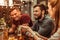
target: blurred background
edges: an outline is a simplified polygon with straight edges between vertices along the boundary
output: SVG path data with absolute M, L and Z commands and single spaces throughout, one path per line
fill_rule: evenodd
M 42 3 L 46 5 L 47 4 L 47 0 L 0 0 L 0 18 L 5 16 L 6 18 L 7 16 L 9 13 L 8 14 L 10 7 L 11 9 L 14 5 L 15 8 L 15 6 L 21 8 L 21 11 L 24 13 L 26 13 L 30 15 L 32 20 L 34 21 L 33 12 L 33 7 L 35 4 L 39 4 Z
M 21 9 L 22 13 L 26 13 L 26 14 L 29 14 L 32 20 L 32 21 L 35 21 L 34 16 L 33 16 L 33 6 L 37 4 L 43 4 L 47 6 L 48 5 L 48 0 L 0 0 L 0 36 L 2 36 L 3 37 L 3 32 L 2 32 L 3 30 L 1 30 L 1 29 L 4 29 L 4 27 L 8 27 L 8 26 L 6 26 L 6 23 L 5 22 L 7 22 L 10 25 L 9 22 L 10 22 L 9 20 L 11 19 L 8 17 L 9 16 L 9 11 L 11 8 L 13 8 L 13 7 L 19 7 Z M 57 24 L 60 27 L 60 0 L 59 3 L 57 5 L 55 5 L 57 9 L 58 13 L 56 13 L 55 17 L 57 19 Z M 4 40 L 0 37 L 0 40 Z M 2 27 L 3 26 L 3 27 Z M 7 30 L 6 30 L 7 31 Z M 7 37 L 6 38 L 7 38 Z

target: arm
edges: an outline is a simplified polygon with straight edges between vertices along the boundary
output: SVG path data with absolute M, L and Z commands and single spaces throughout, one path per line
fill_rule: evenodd
M 17 25 L 12 24 L 11 28 L 9 29 L 9 33 L 11 33 L 15 32 L 16 26 Z
M 45 40 L 49 39 L 45 37 L 36 32 L 35 33 L 38 37 L 43 39 Z
M 24 26 L 20 26 L 23 27 L 25 29 L 27 29 L 29 33 L 28 36 L 30 33 L 30 37 L 32 35 L 35 40 L 39 40 L 37 39 L 41 40 L 44 39 L 42 40 L 47 40 L 47 38 L 40 35 L 36 32 L 34 32 L 31 28 L 27 26 L 28 27 Z

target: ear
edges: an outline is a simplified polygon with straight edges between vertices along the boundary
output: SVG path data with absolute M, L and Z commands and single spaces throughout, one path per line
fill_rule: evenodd
M 43 9 L 42 11 L 42 16 L 40 20 L 41 20 L 45 17 L 44 16 L 45 11 Z
M 42 18 L 43 20 L 44 16 L 45 11 L 43 9 L 42 11 Z
M 42 15 L 44 15 L 45 11 L 43 9 L 42 11 Z
M 45 11 L 43 9 L 42 11 L 42 17 L 44 17 L 44 15 Z

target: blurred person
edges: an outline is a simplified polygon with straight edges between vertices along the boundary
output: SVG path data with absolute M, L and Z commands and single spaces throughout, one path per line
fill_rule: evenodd
M 48 1 L 49 13 L 52 19 L 53 18 L 55 21 L 55 12 L 59 9 L 57 8 L 56 8 L 59 1 L 60 0 L 48 0 Z
M 54 21 L 56 27 L 55 30 L 56 32 L 59 26 L 59 13 L 60 15 L 59 8 L 59 0 L 48 0 L 48 9 L 49 7 L 48 11 L 50 16 Z
M 48 40 L 60 40 L 60 8 L 59 7 L 60 7 L 60 0 L 48 0 L 48 6 L 50 11 L 49 12 L 50 12 L 50 14 L 53 14 L 51 15 L 52 17 L 54 16 L 54 18 L 53 19 L 55 20 L 55 24 L 56 24 L 56 32 Z M 52 15 L 53 15 L 53 16 Z

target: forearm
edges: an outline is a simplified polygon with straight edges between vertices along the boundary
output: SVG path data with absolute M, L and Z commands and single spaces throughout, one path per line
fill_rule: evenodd
M 35 40 L 42 39 L 38 37 L 32 29 L 29 30 L 29 31 Z
M 37 36 L 42 39 L 46 40 L 49 39 L 45 37 L 34 31 Z
M 14 28 L 10 28 L 9 31 L 9 33 L 12 33 L 16 30 Z
M 41 37 L 37 36 L 35 32 L 28 26 L 27 27 L 25 26 L 20 26 L 25 29 L 26 29 L 27 33 L 26 32 L 27 36 L 32 37 L 36 40 L 39 40 L 37 39 L 41 40 Z
M 15 24 L 13 24 L 12 24 L 10 29 L 9 27 L 9 32 L 13 32 L 17 29 Z

